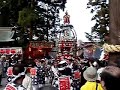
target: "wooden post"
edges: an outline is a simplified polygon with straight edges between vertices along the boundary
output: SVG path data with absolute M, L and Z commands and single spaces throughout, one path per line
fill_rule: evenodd
M 120 45 L 120 0 L 110 0 L 110 44 L 119 45 Z M 110 58 L 108 59 L 110 59 L 110 63 L 112 63 L 116 62 L 117 58 L 119 58 L 120 56 L 120 52 L 116 52 L 118 53 L 109 53 L 110 55 L 109 54 Z
M 110 42 L 111 44 L 115 44 L 116 46 L 116 44 L 120 45 L 120 0 L 110 0 Z

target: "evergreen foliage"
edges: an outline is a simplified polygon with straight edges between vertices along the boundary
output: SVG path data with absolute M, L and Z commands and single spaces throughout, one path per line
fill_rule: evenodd
M 87 3 L 87 8 L 90 9 L 92 14 L 93 14 L 93 17 L 90 19 L 96 22 L 95 25 L 91 28 L 91 33 L 88 33 L 86 35 L 87 38 L 89 38 L 90 41 L 92 36 L 92 37 L 92 40 L 97 37 L 100 39 L 101 42 L 105 42 L 104 37 L 105 37 L 105 35 L 107 35 L 109 33 L 109 1 L 108 0 L 89 0 L 89 2 Z M 92 37 L 93 33 L 96 33 L 96 36 Z M 90 35 L 91 37 L 89 37 Z
M 66 2 L 66 0 L 0 0 L 0 26 L 15 27 L 17 27 L 13 30 L 16 30 L 16 35 L 14 37 L 18 43 L 22 45 L 26 43 L 26 39 L 28 42 L 32 40 L 33 35 L 37 36 L 39 38 L 36 40 L 45 40 L 49 41 L 49 30 L 55 27 L 56 20 L 57 21 L 59 21 L 59 10 L 64 10 Z M 5 19 L 2 19 L 3 18 Z

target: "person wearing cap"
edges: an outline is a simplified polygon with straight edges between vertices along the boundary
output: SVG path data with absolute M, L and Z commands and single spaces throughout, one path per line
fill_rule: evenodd
M 92 66 L 88 67 L 83 73 L 83 77 L 85 78 L 86 82 L 80 89 L 81 90 L 103 90 L 102 86 L 101 85 L 101 84 L 96 82 L 97 78 L 98 77 L 96 68 L 95 68 Z

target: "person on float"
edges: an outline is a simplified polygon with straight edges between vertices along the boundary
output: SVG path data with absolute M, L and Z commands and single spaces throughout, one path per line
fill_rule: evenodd
M 70 16 L 66 10 L 66 12 L 64 16 L 63 17 L 65 26 L 67 24 L 70 24 Z

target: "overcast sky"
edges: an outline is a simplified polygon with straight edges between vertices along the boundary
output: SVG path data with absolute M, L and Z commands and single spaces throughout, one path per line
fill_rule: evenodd
M 91 32 L 91 28 L 94 24 L 93 21 L 91 21 L 92 14 L 90 14 L 90 10 L 88 9 L 86 9 L 88 0 L 67 0 L 66 8 L 65 11 L 67 10 L 70 16 L 71 23 L 74 27 L 75 31 L 76 31 L 78 40 L 87 41 L 87 39 L 85 37 L 85 32 L 89 32 L 87 33 Z M 65 12 L 62 12 L 60 13 L 61 19 L 63 17 L 64 13 Z

